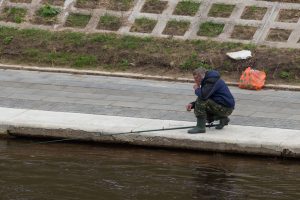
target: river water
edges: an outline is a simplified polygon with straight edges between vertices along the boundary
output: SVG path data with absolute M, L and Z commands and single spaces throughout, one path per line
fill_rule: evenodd
M 141 199 L 145 200 L 192 199 L 289 199 L 293 200 L 300 199 L 300 161 L 240 156 L 233 156 L 218 154 L 208 154 L 197 152 L 188 152 L 115 146 L 99 144 L 65 143 L 38 144 L 36 140 L 2 139 L 0 143 L 0 200 L 64 200 Z

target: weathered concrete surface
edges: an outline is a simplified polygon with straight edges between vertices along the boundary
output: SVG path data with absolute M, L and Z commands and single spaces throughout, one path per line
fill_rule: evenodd
M 0 108 L 1 115 L 0 120 L 0 124 L 6 126 L 10 135 L 19 135 L 35 137 L 69 138 L 79 140 L 131 144 L 138 145 L 188 149 L 221 152 L 228 152 L 257 155 L 279 156 L 286 157 L 300 158 L 300 130 L 293 130 L 274 128 L 244 126 L 232 125 L 225 128 L 221 131 L 213 128 L 207 129 L 207 133 L 203 134 L 187 134 L 185 129 L 166 131 L 154 131 L 138 133 L 140 131 L 188 126 L 195 125 L 191 122 L 168 120 L 162 120 L 139 118 L 97 115 L 59 112 L 32 110 L 5 108 Z

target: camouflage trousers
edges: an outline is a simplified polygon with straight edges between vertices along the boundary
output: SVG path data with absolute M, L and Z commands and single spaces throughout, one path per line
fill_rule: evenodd
M 233 112 L 233 108 L 228 108 L 217 103 L 210 99 L 209 99 L 205 101 L 199 98 L 196 99 L 194 111 L 196 117 L 200 117 L 205 118 L 209 121 L 213 121 L 217 119 L 215 118 L 227 117 Z

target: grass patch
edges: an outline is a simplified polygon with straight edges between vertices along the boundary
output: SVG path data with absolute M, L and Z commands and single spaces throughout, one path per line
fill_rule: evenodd
M 80 68 L 88 66 L 95 67 L 97 63 L 97 59 L 96 56 L 86 55 L 83 55 L 75 57 L 74 61 L 72 65 L 73 66 L 77 68 Z
M 197 12 L 200 6 L 200 3 L 192 1 L 193 0 L 184 0 L 186 1 L 182 1 L 178 3 L 173 14 L 176 15 L 181 15 L 194 16 Z
M 77 0 L 75 6 L 75 7 L 79 8 L 90 9 L 95 9 L 99 3 L 99 0 Z
M 21 37 L 26 38 L 30 40 L 34 39 L 41 40 L 50 40 L 53 35 L 54 34 L 37 29 L 23 29 L 18 32 L 18 33 Z M 12 33 L 14 32 L 12 29 Z
M 6 7 L 4 10 L 3 14 L 0 15 L 0 20 L 12 22 L 17 23 L 21 23 L 26 20 L 24 19 L 26 15 L 27 11 L 27 10 L 23 8 L 11 7 L 10 8 Z
M 62 42 L 64 42 L 64 44 L 69 45 L 79 46 L 84 44 L 86 42 L 85 35 L 84 33 L 74 32 L 69 32 L 66 34 L 60 34 L 55 36 L 59 37 L 54 39 L 61 39 Z
M 123 11 L 127 11 L 131 8 L 133 7 L 134 0 L 110 0 L 107 2 L 109 3 L 105 2 L 107 4 L 109 4 L 105 7 L 110 10 Z
M 135 21 L 133 25 L 130 30 L 132 32 L 151 33 L 155 26 L 157 22 L 158 21 L 146 18 L 137 18 L 139 19 L 135 19 Z
M 55 23 L 57 19 L 57 15 L 62 11 L 58 8 L 54 7 L 47 4 L 45 5 L 44 5 L 40 8 L 37 10 L 34 22 L 35 23 L 49 25 L 51 25 Z
M 158 14 L 162 13 L 165 9 L 168 3 L 167 1 L 153 0 L 147 0 L 143 6 L 143 7 L 141 11 L 142 12 L 149 13 L 153 13 Z
M 49 64 L 52 66 L 63 66 L 68 65 L 71 67 L 77 68 L 88 67 L 92 68 L 96 66 L 97 62 L 97 60 L 96 56 L 90 55 L 81 54 L 77 54 L 69 52 L 54 52 L 56 51 L 49 52 L 41 51 L 36 49 L 30 48 L 23 50 L 23 55 L 28 57 L 28 60 L 32 62 Z
M 245 67 L 249 66 L 261 70 L 267 70 L 268 74 L 268 81 L 273 80 L 287 82 L 299 82 L 300 72 L 300 49 L 279 49 L 263 47 L 258 47 L 252 44 L 246 44 L 227 42 L 222 43 L 209 40 L 177 40 L 169 38 L 156 38 L 148 37 L 144 38 L 131 36 L 122 36 L 114 34 L 106 34 L 98 33 L 90 34 L 71 32 L 54 32 L 42 30 L 9 28 L 0 26 L 0 62 L 5 63 L 31 65 L 88 69 L 93 69 L 117 71 L 120 70 L 157 75 L 166 74 L 177 76 L 183 76 L 187 74 L 191 77 L 191 73 L 194 68 L 201 66 L 210 69 L 212 68 L 220 71 L 223 76 L 230 77 L 232 81 L 237 81 Z M 226 56 L 226 52 L 231 52 L 240 50 L 242 49 L 250 49 L 253 53 L 253 57 L 246 60 L 234 61 Z M 290 73 L 286 76 L 282 71 Z
M 114 43 L 112 42 L 116 40 L 116 36 L 112 34 L 92 34 L 90 38 L 89 37 L 90 42 L 106 43 Z
M 234 29 L 231 35 L 231 38 L 239 39 L 244 40 L 252 40 L 255 33 L 257 29 L 257 27 L 248 26 L 236 25 L 234 28 Z
M 279 15 L 277 21 L 284 22 L 293 23 L 297 23 L 300 17 L 300 10 L 290 9 L 282 9 L 281 11 L 280 9 Z
M 201 67 L 207 69 L 213 69 L 211 68 L 213 67 L 208 64 L 204 62 L 206 61 L 201 60 L 197 54 L 193 53 L 195 54 L 193 54 L 185 60 L 180 65 L 180 69 L 186 71 L 191 71 L 198 68 L 199 67 Z
M 115 45 L 120 49 L 126 49 L 135 50 L 140 48 L 138 47 L 144 46 L 148 44 L 151 44 L 151 42 L 156 42 L 151 38 L 139 38 L 132 36 L 125 36 L 121 38 L 120 38 L 119 42 Z
M 211 22 L 206 22 L 201 24 L 199 30 L 197 34 L 200 36 L 215 37 L 222 33 L 225 25 L 223 24 Z
M 88 23 L 89 22 L 91 17 L 90 15 L 86 15 L 74 13 L 73 13 L 69 15 L 65 24 L 65 26 L 69 27 L 84 28 L 85 28 Z
M 163 34 L 172 35 L 177 35 L 181 36 L 184 35 L 187 30 L 188 30 L 190 23 L 189 21 L 182 21 L 172 20 L 168 22 L 165 29 L 164 28 Z
M 208 14 L 208 16 L 213 17 L 219 17 L 226 18 L 230 17 L 230 16 L 232 12 L 235 7 L 235 5 L 227 4 L 213 4 Z
M 6 45 L 10 44 L 13 39 L 13 36 L 8 36 L 3 39 L 3 43 Z
M 270 41 L 283 42 L 287 41 L 291 33 L 291 30 L 281 29 L 270 29 L 269 33 L 267 37 L 267 40 Z
M 265 7 L 250 6 L 246 6 L 241 16 L 241 19 L 258 20 L 262 20 L 265 15 L 267 11 L 267 8 Z
M 107 14 L 106 14 L 102 16 L 101 15 L 100 20 L 98 26 L 99 29 L 103 29 L 107 30 L 116 31 L 121 27 L 122 23 L 121 18 L 113 15 Z

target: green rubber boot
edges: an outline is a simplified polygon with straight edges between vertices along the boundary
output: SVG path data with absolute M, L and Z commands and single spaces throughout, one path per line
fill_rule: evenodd
M 189 134 L 204 133 L 206 132 L 206 122 L 205 118 L 203 118 L 197 117 L 197 125 L 193 128 L 189 130 L 188 131 Z
M 228 117 L 224 117 L 220 119 L 220 124 L 219 124 L 214 128 L 219 129 L 223 129 L 224 126 L 228 125 L 228 124 L 230 120 Z

